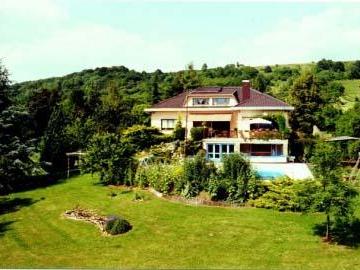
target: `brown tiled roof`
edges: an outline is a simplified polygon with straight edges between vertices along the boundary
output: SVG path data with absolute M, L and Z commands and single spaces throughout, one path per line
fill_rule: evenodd
M 185 99 L 187 94 L 190 96 L 218 95 L 231 94 L 237 99 L 238 103 L 235 107 L 286 107 L 290 106 L 286 103 L 269 95 L 254 89 L 250 88 L 250 98 L 245 100 L 241 100 L 242 94 L 242 87 L 214 87 L 202 87 L 192 90 L 187 93 L 183 92 L 178 95 L 162 101 L 154 105 L 150 108 L 183 108 Z

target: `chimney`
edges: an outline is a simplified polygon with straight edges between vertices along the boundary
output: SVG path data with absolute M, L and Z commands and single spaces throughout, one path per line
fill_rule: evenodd
M 250 98 L 250 80 L 242 80 L 242 93 L 241 100 L 251 99 Z

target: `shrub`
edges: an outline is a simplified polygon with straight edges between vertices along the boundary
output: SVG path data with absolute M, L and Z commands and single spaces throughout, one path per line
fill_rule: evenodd
M 182 179 L 183 170 L 182 172 L 182 166 L 171 164 L 150 164 L 152 165 L 139 166 L 135 176 L 135 183 L 140 186 L 144 187 L 149 186 L 162 193 L 167 194 L 172 192 L 176 186 L 179 186 L 178 182 L 183 180 Z
M 200 191 L 204 189 L 208 183 L 211 173 L 214 173 L 216 169 L 215 168 L 212 162 L 208 162 L 205 157 L 204 153 L 200 152 L 193 158 L 189 158 L 185 160 L 184 165 L 184 180 L 183 184 L 182 193 L 185 197 L 192 197 L 198 195 Z
M 248 201 L 250 205 L 260 208 L 266 208 L 273 209 L 281 211 L 305 211 L 309 210 L 313 206 L 315 199 L 316 194 L 321 187 L 320 183 L 315 181 L 307 180 L 303 181 L 297 180 L 292 180 L 287 177 L 283 177 L 276 180 L 269 182 L 265 182 L 263 185 L 264 191 L 262 196 L 256 199 Z
M 204 135 L 204 128 L 202 127 L 193 127 L 192 129 L 191 127 L 190 134 L 193 141 L 201 141 L 203 139 Z
M 128 221 L 121 217 L 117 216 L 110 216 L 107 220 L 105 226 L 105 231 L 110 234 L 113 235 L 115 235 L 125 233 L 132 229 L 132 227 L 130 223 Z
M 249 197 L 248 188 L 250 179 L 254 178 L 255 180 L 256 177 L 251 168 L 249 161 L 241 154 L 237 153 L 232 153 L 234 154 L 224 155 L 223 160 L 222 177 L 228 181 L 227 192 L 228 190 L 229 195 L 227 199 L 230 201 L 238 202 L 242 202 L 246 201 Z
M 182 123 L 180 119 L 177 120 L 179 121 L 177 121 L 173 132 L 173 136 L 175 140 L 184 140 L 185 138 L 185 129 L 186 128 L 182 127 Z

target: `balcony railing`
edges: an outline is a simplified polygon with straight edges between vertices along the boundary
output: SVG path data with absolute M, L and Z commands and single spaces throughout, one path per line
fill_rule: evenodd
M 233 130 L 213 130 L 205 129 L 204 132 L 204 138 L 238 138 L 237 131 Z
M 204 131 L 203 138 L 241 138 L 245 140 L 252 139 L 270 140 L 271 139 L 283 139 L 286 137 L 282 133 L 276 130 L 253 130 L 249 131 L 235 130 L 216 130 L 206 129 L 205 127 Z

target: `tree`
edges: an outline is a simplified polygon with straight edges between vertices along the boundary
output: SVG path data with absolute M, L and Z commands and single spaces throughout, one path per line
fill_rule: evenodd
M 360 102 L 356 102 L 353 108 L 348 110 L 341 115 L 336 122 L 336 134 L 339 135 L 349 136 L 360 137 Z
M 272 71 L 272 68 L 268 65 L 264 67 L 264 72 L 269 73 L 273 72 Z
M 331 230 L 337 228 L 339 226 L 346 227 L 354 216 L 354 212 L 352 206 L 352 200 L 358 193 L 353 187 L 341 180 L 339 168 L 340 168 L 341 150 L 331 143 L 320 142 L 315 145 L 314 154 L 310 161 L 314 164 L 315 176 L 319 179 L 323 187 L 315 197 L 316 199 L 312 208 L 316 211 L 323 211 L 326 215 L 326 222 L 325 238 L 328 242 L 331 238 Z M 339 241 L 342 236 L 340 235 L 332 235 L 338 238 Z M 332 219 L 336 220 L 332 228 Z
M 199 77 L 192 63 L 190 63 L 184 73 L 183 77 L 183 81 L 184 89 L 194 89 L 200 86 L 201 84 Z
M 151 101 L 150 99 L 151 104 L 154 104 L 160 101 L 159 84 L 159 79 L 157 74 L 155 73 L 150 82 L 150 89 Z
M 201 70 L 204 72 L 207 71 L 208 67 L 206 63 L 205 62 L 202 66 Z
M 42 140 L 41 145 L 41 161 L 47 162 L 51 164 L 50 172 L 55 172 L 64 171 L 67 165 L 66 158 L 66 152 L 77 150 L 76 147 L 71 148 L 70 143 L 67 137 L 65 128 L 69 122 L 69 120 L 59 105 L 58 107 L 55 107 L 50 117 L 48 126 Z
M 290 99 L 291 103 L 295 108 L 290 115 L 290 121 L 293 130 L 302 132 L 306 134 L 312 134 L 313 125 L 317 124 L 317 119 L 315 114 L 319 109 L 323 102 L 320 96 L 320 89 L 316 82 L 312 73 L 306 72 L 294 81 L 294 82 L 290 90 Z
M 100 175 L 100 181 L 105 184 L 125 184 L 132 180 L 128 178 L 129 170 L 132 170 L 134 161 L 132 157 L 134 150 L 130 144 L 122 141 L 119 135 L 112 133 L 107 133 L 103 134 L 96 134 L 91 140 L 86 152 L 86 154 L 83 165 L 83 169 L 92 173 L 98 172 Z
M 258 74 L 253 82 L 253 87 L 261 92 L 266 92 L 267 87 L 269 83 L 265 76 L 261 73 L 258 73 Z
M 3 66 L 1 62 L 0 63 L 0 112 L 10 105 L 10 101 L 8 96 L 9 86 L 10 83 L 8 70 Z
M 7 69 L 0 64 L 0 193 L 3 193 L 11 191 L 19 185 L 26 183 L 29 176 L 36 174 L 37 169 L 40 169 L 39 164 L 31 158 L 34 149 L 33 146 L 33 142 L 31 139 L 32 134 L 31 119 L 27 111 L 18 106 L 13 106 L 8 94 L 10 81 L 9 81 Z
M 359 60 L 355 61 L 355 62 L 351 64 L 349 74 L 350 79 L 360 79 L 360 60 Z

